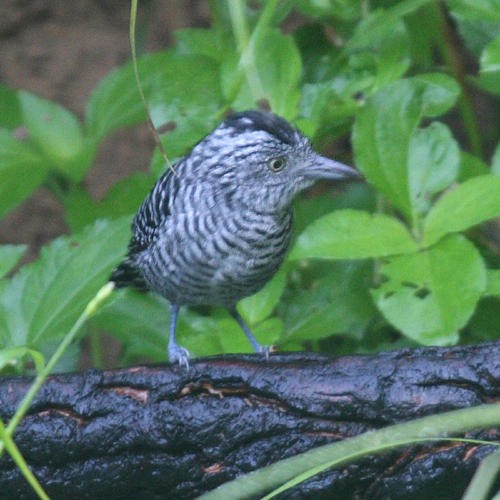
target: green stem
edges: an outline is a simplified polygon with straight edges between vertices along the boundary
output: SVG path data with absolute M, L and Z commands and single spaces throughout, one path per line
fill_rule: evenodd
M 0 438 L 4 446 L 32 488 L 42 500 L 49 500 L 49 498 L 32 472 L 11 436 L 6 429 L 1 419 L 0 422 Z
M 94 314 L 97 309 L 111 293 L 114 287 L 113 283 L 109 282 L 103 286 L 91 300 L 70 330 L 66 335 L 46 365 L 39 373 L 23 399 L 19 407 L 7 426 L 7 432 L 12 436 L 16 428 L 28 410 L 33 400 L 48 376 L 51 372 L 75 337 L 81 327 L 88 318 Z M 0 454 L 3 449 L 0 445 Z
M 458 52 L 454 42 L 454 36 L 447 20 L 445 10 L 444 2 L 433 2 L 434 8 L 439 21 L 440 27 L 441 42 L 439 45 L 439 49 L 446 64 L 449 67 L 452 74 L 461 87 L 461 93 L 458 100 L 458 105 L 462 118 L 463 123 L 468 139 L 469 145 L 473 154 L 479 158 L 483 158 L 483 150 L 477 120 L 471 98 L 466 81 L 466 75 Z
M 227 5 L 234 34 L 240 55 L 240 65 L 250 88 L 250 90 L 255 101 L 266 96 L 264 87 L 260 78 L 255 59 L 255 48 L 271 24 L 275 14 L 278 3 L 278 0 L 268 0 L 251 35 L 248 29 L 245 13 L 245 0 L 227 0 Z
M 260 495 L 273 488 L 289 486 L 297 483 L 296 479 L 303 480 L 326 469 L 346 463 L 362 456 L 379 452 L 392 447 L 407 445 L 426 439 L 439 439 L 439 435 L 461 433 L 474 429 L 500 426 L 500 404 L 487 404 L 425 417 L 411 421 L 394 425 L 375 431 L 370 431 L 349 439 L 316 448 L 296 456 L 281 461 L 248 474 L 223 485 L 202 497 L 203 499 L 230 498 L 234 500 Z
M 138 69 L 135 38 L 137 10 L 137 0 L 132 0 L 131 5 L 129 29 L 129 38 L 131 50 L 133 71 L 137 87 L 146 115 L 148 126 L 152 134 L 156 144 L 166 163 L 170 170 L 175 174 L 175 170 L 169 159 L 158 132 L 156 129 L 152 120 L 141 82 Z

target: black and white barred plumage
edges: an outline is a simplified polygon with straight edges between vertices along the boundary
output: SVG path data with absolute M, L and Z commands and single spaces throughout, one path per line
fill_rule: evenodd
M 321 178 L 336 179 L 359 176 L 354 169 L 320 156 L 313 151 L 308 140 L 287 122 L 274 114 L 254 111 L 233 114 L 194 147 L 190 153 L 175 165 L 175 173 L 168 169 L 158 181 L 138 211 L 132 226 L 133 234 L 126 259 L 114 272 L 111 278 L 119 286 L 132 286 L 155 291 L 168 299 L 172 306 L 172 315 L 169 348 L 169 359 L 187 365 L 188 352 L 175 343 L 175 323 L 179 305 L 216 304 L 226 306 L 241 325 L 255 350 L 263 350 L 234 308 L 239 300 L 258 291 L 276 272 L 283 261 L 291 236 L 292 211 L 291 206 L 294 195 Z

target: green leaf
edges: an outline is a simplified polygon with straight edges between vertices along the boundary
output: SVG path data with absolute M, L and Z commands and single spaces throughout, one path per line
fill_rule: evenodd
M 125 362 L 130 363 L 145 358 L 155 362 L 165 362 L 167 358 L 167 345 L 169 337 L 170 307 L 168 301 L 154 293 L 141 293 L 131 289 L 124 289 L 114 292 L 113 300 L 106 304 L 92 319 L 93 327 L 106 331 L 115 336 L 124 343 L 125 355 Z M 187 348 L 192 355 L 209 355 L 224 352 L 219 338 L 229 333 L 220 327 L 220 323 L 212 317 L 204 316 L 187 309 L 182 309 L 179 315 L 177 327 L 177 339 L 179 344 Z M 231 319 L 230 325 L 239 328 L 235 321 Z M 240 330 L 238 335 L 244 336 Z
M 487 164 L 485 163 L 479 158 L 469 153 L 465 152 L 460 152 L 460 172 L 458 178 L 459 181 L 462 182 L 481 175 L 485 175 L 490 173 L 490 170 Z
M 485 297 L 480 300 L 476 309 L 467 327 L 465 341 L 468 343 L 478 343 L 490 340 L 493 341 L 498 341 L 499 335 L 498 325 L 500 324 L 500 310 L 498 297 L 492 296 L 489 297 Z
M 427 3 L 430 0 L 404 0 L 398 2 L 391 7 L 384 10 L 374 11 L 367 16 L 359 26 L 363 29 L 358 29 L 353 37 L 349 41 L 345 47 L 350 50 L 361 45 L 366 46 L 370 46 L 375 41 L 386 33 L 405 16 L 411 13 Z
M 146 120 L 146 115 L 135 80 L 132 64 L 129 62 L 110 73 L 103 79 L 99 83 L 92 93 L 86 107 L 86 124 L 90 135 L 98 142 L 111 132 L 119 128 L 130 126 Z M 157 69 L 164 67 L 169 57 L 169 52 L 164 51 L 151 55 L 145 55 L 137 60 L 140 78 L 145 92 L 148 96 L 154 83 L 159 78 Z
M 171 57 L 168 63 L 169 72 L 160 78 L 165 78 L 165 84 L 154 88 L 149 98 L 151 117 L 154 124 L 162 134 L 162 142 L 171 160 L 187 153 L 200 138 L 206 135 L 218 124 L 222 98 L 219 83 L 219 68 L 215 61 L 206 57 L 186 55 Z M 158 174 L 165 170 L 165 159 L 155 151 L 152 170 Z
M 3 85 L 0 85 L 0 128 L 5 128 L 12 130 L 22 125 L 22 112 L 19 103 L 17 91 Z
M 376 289 L 372 291 L 377 306 L 388 321 L 408 337 L 424 345 L 448 345 L 458 342 L 458 330 L 465 325 L 473 313 L 477 303 L 486 286 L 486 273 L 483 261 L 477 249 L 467 240 L 459 235 L 451 235 L 429 249 L 412 254 L 393 257 L 381 263 L 380 273 L 385 281 Z
M 500 269 L 487 269 L 487 285 L 486 289 L 484 293 L 485 296 L 495 296 L 500 298 Z
M 431 245 L 448 233 L 459 232 L 485 221 L 500 215 L 500 176 L 490 175 L 485 175 L 473 178 L 461 184 L 455 189 L 443 195 L 426 217 L 424 227 L 424 244 L 427 246 Z
M 48 163 L 27 144 L 21 139 L 16 139 L 6 130 L 0 130 L 0 217 L 23 201 L 45 178 L 48 172 Z
M 415 131 L 410 140 L 408 156 L 408 180 L 412 210 L 421 214 L 426 212 L 429 208 L 432 196 L 448 187 L 456 179 L 459 170 L 460 156 L 459 147 L 446 126 L 438 122 L 434 122 L 426 128 Z
M 270 315 L 278 303 L 285 288 L 287 275 L 287 266 L 282 266 L 275 276 L 257 293 L 242 300 L 238 305 L 238 311 L 249 324 L 253 325 L 262 321 Z
M 405 80 L 400 80 L 386 86 L 376 94 L 370 97 L 357 116 L 353 131 L 353 143 L 357 167 L 361 170 L 368 180 L 387 196 L 392 203 L 401 210 L 411 221 L 412 209 L 409 181 L 410 155 L 410 145 L 420 120 L 426 116 L 434 116 L 445 111 L 453 104 L 458 95 L 458 87 L 453 80 L 443 75 L 425 75 Z
M 500 96 L 500 34 L 490 43 L 486 47 L 481 55 L 480 64 L 479 82 L 482 88 L 483 88 Z
M 19 100 L 23 115 L 23 123 L 26 127 L 30 137 L 40 150 L 62 170 L 71 175 L 71 170 L 68 166 L 80 155 L 84 146 L 84 140 L 80 124 L 77 118 L 67 110 L 53 102 L 43 99 L 24 91 L 19 91 Z
M 224 56 L 226 48 L 217 30 L 213 29 L 191 28 L 177 30 L 174 34 L 177 41 L 176 49 L 179 54 L 200 55 L 212 58 L 220 63 Z
M 138 69 L 145 96 L 150 108 L 153 120 L 157 127 L 167 126 L 174 132 L 181 130 L 184 122 L 204 116 L 206 121 L 213 123 L 213 116 L 220 107 L 220 94 L 217 63 L 212 59 L 199 55 L 177 54 L 171 50 L 154 53 L 138 58 Z M 113 72 L 99 84 L 91 96 L 86 112 L 88 128 L 91 134 L 98 140 L 117 128 L 129 126 L 146 120 L 146 115 L 140 98 L 130 62 Z M 200 138 L 192 136 L 192 144 Z M 176 156 L 177 152 L 172 152 L 167 148 L 170 155 Z M 171 140 L 172 147 L 176 147 L 175 139 Z
M 214 343 L 216 341 L 220 347 L 209 354 L 233 353 L 249 353 L 253 352 L 251 345 L 241 329 L 234 319 L 227 317 L 218 320 L 215 324 L 215 329 L 212 335 Z M 261 345 L 268 346 L 275 345 L 283 331 L 283 321 L 277 317 L 267 318 L 267 319 L 252 327 L 252 332 L 257 340 Z M 201 346 L 197 348 L 196 352 L 204 352 L 207 346 Z M 188 339 L 186 338 L 185 344 L 188 345 Z
M 349 67 L 355 66 L 359 70 L 363 68 L 373 73 L 374 77 L 373 88 L 378 89 L 402 76 L 410 66 L 409 38 L 405 24 L 399 16 L 390 17 L 387 11 L 377 10 L 365 17 L 357 26 L 353 37 L 348 41 L 345 50 L 349 58 Z
M 303 290 L 293 294 L 283 306 L 284 310 L 285 330 L 278 343 L 288 348 L 289 343 L 297 341 L 302 343 L 328 337 L 334 334 L 344 333 L 354 337 L 361 335 L 368 323 L 373 318 L 374 310 L 373 302 L 366 286 L 372 271 L 372 265 L 367 262 L 332 262 L 326 276 L 313 283 L 311 289 Z
M 112 298 L 91 320 L 91 325 L 95 328 L 106 331 L 123 341 L 127 359 L 131 361 L 143 358 L 158 362 L 165 361 L 167 354 L 166 349 L 168 338 L 170 314 L 168 302 L 157 295 L 141 293 L 131 289 L 121 289 L 114 292 Z
M 111 271 L 123 256 L 130 233 L 130 217 L 112 221 L 99 221 L 78 235 L 59 238 L 43 248 L 39 259 L 33 263 L 23 267 L 3 289 L 0 295 L 0 340 L 7 348 L 26 344 L 35 347 L 48 340 L 62 337 L 73 324 L 89 301 L 106 281 Z
M 224 94 L 234 108 L 239 109 L 245 109 L 258 107 L 259 101 L 267 100 L 271 107 L 272 111 L 288 119 L 292 119 L 296 116 L 299 97 L 298 86 L 301 75 L 301 60 L 299 52 L 291 36 L 281 34 L 278 30 L 269 30 L 249 48 L 248 55 L 241 60 L 237 53 L 227 54 L 222 66 L 221 82 Z
M 340 210 L 322 217 L 310 225 L 306 229 L 299 237 L 289 256 L 291 260 L 307 258 L 342 259 L 358 259 L 387 256 L 397 254 L 414 252 L 417 246 L 406 228 L 395 218 L 381 214 L 371 214 L 363 211 L 351 210 Z
M 25 253 L 27 246 L 25 245 L 0 245 L 0 279 L 11 270 L 17 263 L 21 257 Z
M 83 187 L 75 187 L 69 191 L 63 200 L 65 211 L 65 219 L 67 223 L 74 232 L 82 230 L 87 225 L 98 219 L 108 218 L 113 219 L 125 215 L 135 213 L 138 209 L 154 183 L 154 178 L 151 174 L 137 173 L 122 179 L 112 186 L 102 201 L 94 201 Z

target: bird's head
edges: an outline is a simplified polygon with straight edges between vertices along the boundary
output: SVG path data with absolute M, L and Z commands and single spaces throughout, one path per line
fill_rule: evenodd
M 206 176 L 210 178 L 210 184 L 232 193 L 243 203 L 263 212 L 276 212 L 288 208 L 296 194 L 321 179 L 340 180 L 350 178 L 359 178 L 360 174 L 353 168 L 320 155 L 313 150 L 309 140 L 285 120 L 269 112 L 253 111 L 246 111 L 230 115 L 210 134 L 194 148 L 193 154 L 204 152 L 210 156 L 204 163 Z

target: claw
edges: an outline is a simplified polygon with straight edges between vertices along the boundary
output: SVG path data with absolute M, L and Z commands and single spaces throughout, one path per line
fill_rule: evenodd
M 169 346 L 168 353 L 169 362 L 174 363 L 178 362 L 180 367 L 185 367 L 189 371 L 189 357 L 190 359 L 189 351 L 183 347 L 178 345 Z

